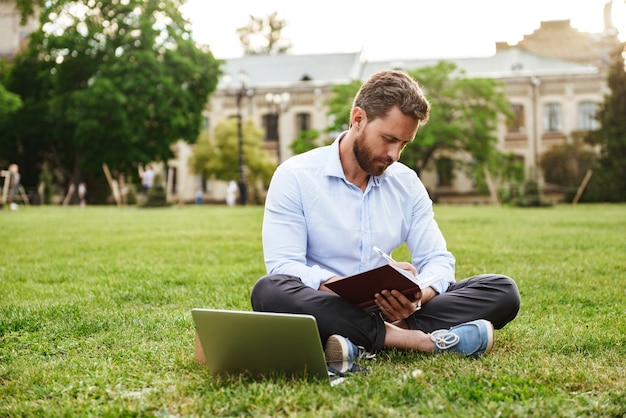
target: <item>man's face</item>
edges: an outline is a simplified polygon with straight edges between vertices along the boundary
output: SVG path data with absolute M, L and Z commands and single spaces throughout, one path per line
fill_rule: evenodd
M 402 151 L 408 143 L 412 141 L 418 129 L 418 122 L 403 114 L 398 108 L 393 107 L 384 118 L 367 121 L 364 115 L 360 123 L 356 125 L 356 134 L 353 149 L 354 155 L 361 169 L 371 176 L 379 176 L 393 163 L 399 160 Z

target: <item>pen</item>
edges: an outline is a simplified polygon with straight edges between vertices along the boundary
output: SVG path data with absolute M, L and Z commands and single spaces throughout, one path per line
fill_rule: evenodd
M 388 262 L 392 263 L 396 263 L 396 261 L 389 255 L 376 246 L 373 246 L 373 250 L 388 261 Z M 415 312 L 416 311 L 421 309 L 421 297 L 417 302 L 417 304 L 415 308 Z
M 396 262 L 391 256 L 387 254 L 379 248 L 375 246 L 373 246 L 373 250 L 388 261 L 388 262 L 392 263 L 396 263 Z

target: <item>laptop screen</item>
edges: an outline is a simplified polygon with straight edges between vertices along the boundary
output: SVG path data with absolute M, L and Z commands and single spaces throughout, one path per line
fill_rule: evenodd
M 329 380 L 329 376 L 318 330 L 314 317 L 309 315 L 209 309 L 194 308 L 192 314 L 204 355 L 206 364 L 212 374 L 219 375 L 231 375 L 244 374 L 256 377 L 266 377 L 283 376 L 296 378 Z

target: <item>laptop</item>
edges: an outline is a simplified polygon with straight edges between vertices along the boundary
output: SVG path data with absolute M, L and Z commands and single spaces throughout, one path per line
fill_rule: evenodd
M 286 377 L 313 380 L 331 380 L 327 367 L 324 352 L 315 319 L 312 315 L 193 308 L 192 315 L 207 365 L 212 375 L 247 375 L 256 378 Z

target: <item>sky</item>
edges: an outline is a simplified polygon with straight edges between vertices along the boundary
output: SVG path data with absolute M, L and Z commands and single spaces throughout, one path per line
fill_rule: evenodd
M 305 2 L 296 0 L 188 0 L 181 12 L 192 21 L 192 35 L 197 42 L 208 45 L 216 58 L 223 59 L 241 57 L 243 52 L 235 29 L 248 24 L 250 15 L 264 18 L 276 11 L 279 19 L 285 20 L 287 25 L 282 35 L 292 43 L 291 54 L 314 54 L 354 52 L 362 51 L 367 60 L 379 60 L 484 57 L 495 54 L 495 42 L 515 43 L 539 28 L 541 21 L 569 19 L 573 27 L 583 32 L 598 33 L 604 29 L 603 6 L 608 0 L 347 0 L 318 0 Z M 614 0 L 613 22 L 620 32 L 621 41 L 626 41 L 626 0 Z

